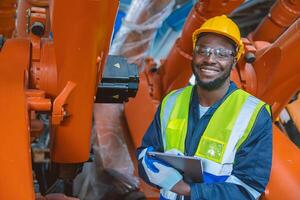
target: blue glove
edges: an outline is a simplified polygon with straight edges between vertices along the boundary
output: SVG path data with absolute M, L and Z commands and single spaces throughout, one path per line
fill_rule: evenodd
M 149 181 L 156 185 L 157 185 L 166 190 L 171 190 L 177 182 L 178 183 L 183 178 L 181 174 L 175 169 L 171 167 L 165 163 L 157 159 L 148 156 L 147 153 L 153 151 L 153 147 L 148 147 L 141 152 L 139 156 L 139 160 L 142 159 L 142 164 L 149 179 Z

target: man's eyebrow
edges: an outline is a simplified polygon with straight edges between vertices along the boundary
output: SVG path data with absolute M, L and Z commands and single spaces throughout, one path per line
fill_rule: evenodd
M 209 47 L 209 45 L 204 43 L 198 43 L 200 44 L 196 44 L 196 46 L 207 47 Z

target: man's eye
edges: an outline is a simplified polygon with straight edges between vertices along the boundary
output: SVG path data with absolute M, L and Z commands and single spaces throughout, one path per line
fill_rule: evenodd
M 204 54 L 208 53 L 207 52 L 207 50 L 203 48 L 200 48 L 199 51 L 199 53 Z
M 223 51 L 220 51 L 218 52 L 219 56 L 223 57 L 227 57 L 229 55 L 227 53 Z
M 223 49 L 216 49 L 216 54 L 220 57 L 224 58 L 229 57 L 229 55 L 227 51 Z
M 196 46 L 194 51 L 195 51 L 196 54 L 200 54 L 201 52 L 201 48 L 198 46 Z

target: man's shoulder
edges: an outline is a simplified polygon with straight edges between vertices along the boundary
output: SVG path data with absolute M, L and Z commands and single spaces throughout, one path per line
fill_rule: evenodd
M 258 117 L 264 119 L 268 120 L 266 119 L 272 118 L 272 115 L 271 106 L 264 101 L 250 93 L 240 88 L 238 88 L 235 90 L 233 91 L 238 91 L 244 94 L 249 97 L 249 101 L 255 102 L 255 103 L 260 105 L 260 109 L 258 113 Z
M 263 100 L 252 94 L 248 92 L 243 89 L 239 88 L 235 88 L 237 89 L 233 91 L 237 91 L 237 90 L 241 92 L 242 92 L 247 95 L 253 99 L 254 99 L 261 102 L 262 103 L 266 105 L 270 105 L 268 104 Z
M 188 85 L 188 86 L 181 88 L 173 90 L 166 95 L 163 99 L 164 100 L 172 96 L 176 96 L 186 90 L 194 91 L 193 90 L 194 86 L 192 85 Z

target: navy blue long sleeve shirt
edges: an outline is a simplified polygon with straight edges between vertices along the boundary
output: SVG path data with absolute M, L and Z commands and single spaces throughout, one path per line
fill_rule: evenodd
M 269 180 L 270 172 L 272 161 L 272 121 L 270 115 L 264 106 L 260 111 L 252 129 L 248 137 L 240 147 L 236 154 L 232 174 L 233 175 L 260 193 L 264 192 L 266 186 Z M 192 156 L 194 155 L 201 137 L 209 121 L 216 110 L 227 97 L 238 87 L 232 82 L 225 96 L 210 107 L 206 113 L 199 120 L 199 106 L 198 95 L 196 91 L 196 87 L 193 88 L 193 92 L 190 104 L 188 127 L 185 143 L 185 155 Z M 190 199 L 211 199 L 216 200 L 251 199 L 255 198 L 242 186 L 231 183 L 223 182 L 221 183 L 195 183 L 190 185 L 191 187 Z M 137 156 L 146 147 L 153 146 L 155 151 L 163 152 L 164 150 L 161 136 L 160 119 L 160 107 L 159 105 L 153 120 L 143 138 L 141 147 L 137 148 Z M 151 183 L 150 183 L 142 165 L 141 160 L 139 160 L 139 175 L 144 181 L 153 186 L 157 187 Z

